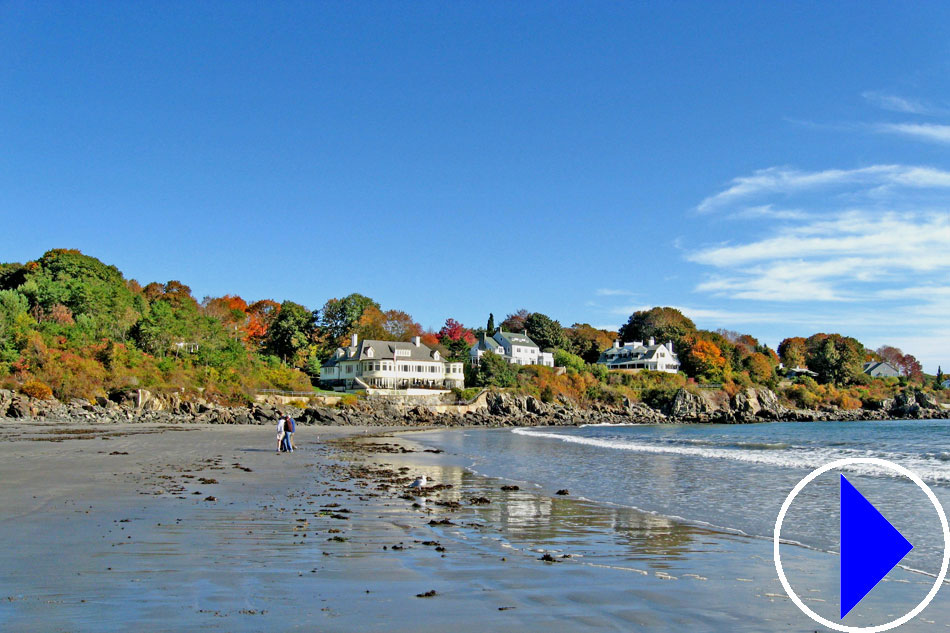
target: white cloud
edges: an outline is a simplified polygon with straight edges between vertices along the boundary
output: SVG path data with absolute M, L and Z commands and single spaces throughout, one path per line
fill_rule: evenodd
M 864 91 L 861 96 L 876 106 L 882 109 L 892 111 L 913 114 L 932 114 L 939 113 L 940 110 L 918 100 L 898 96 L 877 91 Z
M 777 208 L 771 204 L 746 207 L 730 214 L 730 219 L 737 219 L 741 220 L 758 219 L 793 220 L 801 220 L 810 217 L 808 213 L 800 209 L 787 209 Z
M 602 288 L 595 291 L 597 296 L 630 296 L 634 294 L 633 292 L 627 290 L 617 289 Z
M 940 363 L 950 366 L 950 208 L 950 171 L 928 166 L 884 164 L 854 169 L 832 169 L 812 172 L 773 166 L 733 180 L 728 188 L 705 199 L 697 208 L 701 211 L 721 211 L 748 219 L 742 234 L 731 230 L 729 241 L 684 250 L 686 259 L 704 267 L 706 271 L 694 289 L 719 304 L 694 317 L 715 324 L 757 324 L 757 330 L 780 338 L 795 333 L 806 335 L 819 331 L 837 331 L 856 336 L 868 345 L 895 344 L 916 355 L 930 372 Z M 930 126 L 912 128 L 935 137 L 945 133 L 950 144 L 950 126 Z
M 950 144 L 950 125 L 932 124 L 902 123 L 883 123 L 875 126 L 876 130 L 883 133 L 889 133 L 898 134 L 918 140 L 942 144 Z
M 697 207 L 697 212 L 706 213 L 728 207 L 743 200 L 768 196 L 785 195 L 832 188 L 851 187 L 851 193 L 869 194 L 885 188 L 899 187 L 917 189 L 950 189 L 950 172 L 930 167 L 889 164 L 850 169 L 831 169 L 820 171 L 803 171 L 785 167 L 773 167 L 757 170 L 751 175 L 734 178 L 728 188 L 703 200 Z

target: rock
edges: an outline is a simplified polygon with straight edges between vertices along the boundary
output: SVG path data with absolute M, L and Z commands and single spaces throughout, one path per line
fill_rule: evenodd
M 31 417 L 31 409 L 27 397 L 20 395 L 15 395 L 12 399 L 7 409 L 6 414 L 8 417 L 20 419 Z
M 671 409 L 670 416 L 676 418 L 683 420 L 700 420 L 708 417 L 711 410 L 706 400 L 701 396 L 690 392 L 685 389 L 680 389 L 676 394 Z
M 933 395 L 922 391 L 916 391 L 915 396 L 916 403 L 923 409 L 940 409 L 939 403 Z
M 569 490 L 565 489 L 561 489 L 555 492 L 556 495 L 565 496 L 570 494 Z

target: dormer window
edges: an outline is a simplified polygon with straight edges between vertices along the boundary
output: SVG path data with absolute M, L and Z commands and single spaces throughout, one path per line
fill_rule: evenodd
M 372 347 L 368 347 L 365 349 L 365 353 L 366 357 L 371 358 L 374 356 L 374 351 Z
M 434 360 L 439 361 L 440 359 L 440 353 L 436 350 L 435 352 L 434 350 L 433 356 Z

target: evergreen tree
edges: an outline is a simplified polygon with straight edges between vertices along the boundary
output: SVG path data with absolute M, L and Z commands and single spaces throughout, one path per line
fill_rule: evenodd
M 487 324 L 486 330 L 488 337 L 494 334 L 495 330 L 494 317 L 493 313 L 490 313 Z

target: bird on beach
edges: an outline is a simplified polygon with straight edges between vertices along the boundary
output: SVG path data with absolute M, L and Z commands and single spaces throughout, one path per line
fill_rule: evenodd
M 426 475 L 423 474 L 422 476 L 417 478 L 408 486 L 410 489 L 414 489 L 423 488 L 427 486 L 428 481 Z

